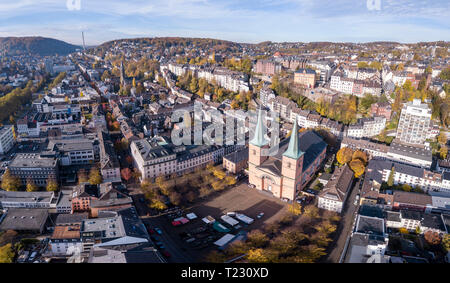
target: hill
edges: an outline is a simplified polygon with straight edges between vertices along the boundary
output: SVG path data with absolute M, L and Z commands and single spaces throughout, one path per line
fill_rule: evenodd
M 59 55 L 66 55 L 76 51 L 80 47 L 58 40 L 49 38 L 39 37 L 0 37 L 0 54 L 11 55 L 23 55 L 27 54 L 34 55 L 46 56 Z

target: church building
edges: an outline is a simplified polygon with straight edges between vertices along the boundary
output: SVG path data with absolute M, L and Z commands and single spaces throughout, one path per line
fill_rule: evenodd
M 255 186 L 256 189 L 268 192 L 281 199 L 295 200 L 301 191 L 308 183 L 319 169 L 325 158 L 327 145 L 319 135 L 312 131 L 306 131 L 299 134 L 297 121 L 295 121 L 290 137 L 280 142 L 278 152 L 273 156 L 268 156 L 269 142 L 265 136 L 261 109 L 258 115 L 258 119 L 254 136 L 249 145 L 249 183 Z

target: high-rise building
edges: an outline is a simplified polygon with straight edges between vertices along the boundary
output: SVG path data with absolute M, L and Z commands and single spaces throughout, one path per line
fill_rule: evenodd
M 423 144 L 427 139 L 432 128 L 431 120 L 432 112 L 430 108 L 427 104 L 421 103 L 421 99 L 415 99 L 411 102 L 405 104 L 402 110 L 397 130 L 397 138 L 402 142 L 412 144 Z

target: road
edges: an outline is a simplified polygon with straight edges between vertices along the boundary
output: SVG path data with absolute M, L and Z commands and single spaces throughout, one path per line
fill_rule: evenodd
M 364 179 L 360 179 L 355 182 L 351 189 L 350 194 L 345 203 L 343 211 L 341 215 L 341 220 L 337 230 L 336 234 L 338 238 L 330 244 L 331 251 L 329 252 L 328 256 L 325 260 L 326 262 L 337 263 L 339 262 L 347 240 L 351 234 L 353 228 L 355 217 L 359 207 L 359 203 L 355 207 L 354 203 L 356 196 L 360 191 L 363 180 Z

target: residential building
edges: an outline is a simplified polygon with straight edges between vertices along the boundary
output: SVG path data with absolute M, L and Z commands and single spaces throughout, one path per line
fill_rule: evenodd
M 245 148 L 243 149 L 229 154 L 223 157 L 223 166 L 226 171 L 235 174 L 239 173 L 248 168 L 248 150 L 249 149 Z
M 334 211 L 338 213 L 341 213 L 348 195 L 350 189 L 352 184 L 354 174 L 352 170 L 346 165 L 339 168 L 337 168 L 331 177 L 327 182 L 324 188 L 320 192 L 318 196 L 318 207 L 327 210 Z
M 308 88 L 313 88 L 315 87 L 316 79 L 316 73 L 314 70 L 310 69 L 298 69 L 294 74 L 294 83 L 304 86 Z
M 280 64 L 274 61 L 270 60 L 258 60 L 255 65 L 255 67 L 254 72 L 260 74 L 272 76 L 281 72 L 281 68 L 282 69 Z
M 12 125 L 6 125 L 0 127 L 0 154 L 6 154 L 13 147 L 15 142 L 14 133 L 14 129 Z
M 427 104 L 421 103 L 421 99 L 414 99 L 413 101 L 405 104 L 401 112 L 400 119 L 398 125 L 396 138 L 405 143 L 423 145 L 425 141 L 429 138 L 432 127 L 431 120 L 432 113 L 431 109 Z

